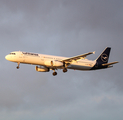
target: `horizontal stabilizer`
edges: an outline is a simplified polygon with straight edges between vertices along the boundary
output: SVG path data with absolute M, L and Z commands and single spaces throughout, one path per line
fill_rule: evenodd
M 117 60 L 116 62 L 106 63 L 107 64 L 102 64 L 102 66 L 105 66 L 114 64 L 119 63 Z

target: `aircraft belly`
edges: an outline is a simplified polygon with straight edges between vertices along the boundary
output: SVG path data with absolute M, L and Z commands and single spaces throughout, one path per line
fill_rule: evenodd
M 69 68 L 68 69 L 83 70 L 89 70 L 93 67 L 88 66 L 84 66 L 76 65 L 71 65 L 67 67 Z

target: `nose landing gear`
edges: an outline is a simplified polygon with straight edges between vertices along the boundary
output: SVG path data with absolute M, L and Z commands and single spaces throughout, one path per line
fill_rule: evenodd
M 19 65 L 15 68 L 19 69 L 20 67 L 19 68 L 20 63 L 17 64 Z

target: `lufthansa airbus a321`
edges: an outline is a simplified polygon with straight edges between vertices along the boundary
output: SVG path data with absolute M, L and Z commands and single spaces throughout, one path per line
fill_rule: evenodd
M 35 70 L 39 72 L 50 72 L 48 71 L 53 70 L 53 76 L 56 76 L 57 74 L 56 70 L 61 69 L 63 69 L 64 74 L 68 69 L 81 70 L 95 70 L 109 68 L 114 66 L 111 65 L 118 63 L 117 61 L 115 62 L 108 63 L 108 60 L 111 48 L 109 47 L 107 47 L 99 56 L 97 59 L 93 61 L 91 60 L 86 59 L 87 56 L 91 54 L 93 54 L 96 52 L 91 52 L 76 56 L 68 58 L 66 57 L 55 56 L 42 54 L 32 53 L 28 52 L 24 52 L 18 51 L 12 52 L 9 54 L 5 56 L 5 59 L 9 60 L 7 61 L 16 62 L 18 64 L 17 69 L 19 69 L 20 62 L 21 63 L 35 65 L 36 65 Z

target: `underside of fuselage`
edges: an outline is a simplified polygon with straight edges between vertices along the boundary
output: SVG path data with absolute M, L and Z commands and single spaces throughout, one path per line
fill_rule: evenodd
M 76 65 L 70 65 L 66 68 L 70 69 L 79 70 L 86 70 L 84 71 L 89 70 L 93 67 L 88 66 L 84 66 Z

